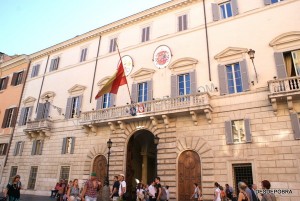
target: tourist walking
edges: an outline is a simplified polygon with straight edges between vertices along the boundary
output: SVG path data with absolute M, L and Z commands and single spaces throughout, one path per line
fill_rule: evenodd
M 143 188 L 143 184 L 141 183 L 139 183 L 137 187 L 136 193 L 137 195 L 137 201 L 145 201 L 145 192 Z
M 85 183 L 82 193 L 81 197 L 83 201 L 97 201 L 97 196 L 98 192 L 100 189 L 101 183 L 96 178 L 96 174 L 94 171 L 91 175 L 90 179 Z
M 268 193 L 262 194 L 262 198 L 261 201 L 276 201 L 276 198 L 274 194 L 269 192 Z M 261 183 L 262 189 L 267 190 L 269 190 L 271 186 L 270 182 L 267 180 L 263 180 Z
M 6 187 L 6 189 L 4 189 L 4 197 L 7 197 L 8 195 L 9 201 L 19 201 L 20 199 L 20 190 L 22 189 L 22 185 L 20 181 L 20 177 L 21 176 L 17 175 L 13 177 L 12 183 L 8 183 Z
M 68 201 L 77 201 L 81 200 L 80 195 L 80 191 L 78 183 L 78 179 L 74 179 L 74 180 L 71 186 L 69 186 L 67 193 L 67 195 Z
M 259 201 L 259 199 L 256 192 L 257 188 L 257 185 L 256 184 L 252 184 L 251 186 L 250 184 L 250 191 L 251 189 L 252 197 L 253 201 Z
M 155 185 L 156 189 L 156 195 L 155 193 L 156 200 L 158 200 L 159 201 L 161 196 L 162 191 L 162 187 L 160 183 L 160 177 L 157 177 L 156 176 L 155 181 L 156 187 Z
M 214 201 L 221 201 L 221 197 L 220 196 L 221 192 L 219 188 L 220 185 L 216 182 L 215 181 L 214 187 L 215 185 L 214 196 Z
M 247 185 L 243 182 L 239 182 L 238 185 L 238 187 L 240 191 L 238 197 L 238 201 L 250 201 L 250 198 L 249 198 L 247 193 L 246 192 Z
M 119 197 L 123 200 L 127 200 L 126 191 L 126 185 L 125 176 L 124 174 L 120 174 L 119 176 L 119 180 L 120 184 L 119 190 L 118 194 L 119 192 Z
M 151 181 L 153 182 L 150 184 L 148 188 L 149 192 L 149 200 L 152 201 L 156 201 L 155 193 L 156 195 L 155 181 Z
M 232 200 L 233 196 L 233 189 L 230 185 L 229 187 L 229 184 L 225 184 L 225 188 L 226 196 L 228 199 Z
M 113 200 L 114 201 L 118 201 L 119 197 L 118 191 L 119 193 L 120 182 L 118 180 L 118 176 L 114 176 L 113 181 L 114 179 L 114 182 L 112 190 L 111 197 Z
M 198 201 L 198 199 L 200 195 L 200 190 L 197 183 L 194 183 L 193 186 L 194 186 L 194 190 L 192 191 L 194 191 L 190 199 L 193 199 L 194 201 Z

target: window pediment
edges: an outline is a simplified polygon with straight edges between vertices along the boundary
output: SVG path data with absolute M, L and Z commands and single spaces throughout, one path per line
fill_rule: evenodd
M 111 77 L 112 76 L 107 76 L 103 78 L 97 83 L 98 86 L 103 87 Z
M 154 73 L 155 73 L 155 70 L 152 69 L 142 68 L 140 69 L 131 75 L 131 79 L 132 78 L 135 80 L 133 81 L 148 80 L 152 78 Z
M 269 45 L 275 49 L 282 49 L 291 47 L 296 46 L 300 47 L 300 32 L 298 31 L 292 31 L 294 32 L 290 32 L 282 34 L 278 36 L 271 41 Z
M 56 94 L 54 94 L 56 93 L 52 91 L 48 91 L 44 93 L 41 95 L 41 100 L 45 101 L 45 99 L 49 99 L 47 100 L 52 101 Z
M 23 102 L 23 103 L 25 106 L 29 106 L 33 105 L 36 100 L 36 98 L 30 96 L 26 98 Z
M 169 69 L 173 72 L 181 72 L 188 71 L 192 69 L 195 69 L 196 67 L 196 65 L 198 62 L 199 61 L 193 58 L 185 57 L 187 58 L 182 58 L 175 61 L 170 64 Z
M 77 84 L 75 85 L 67 91 L 72 95 L 74 95 L 83 94 L 83 93 L 86 88 L 85 86 L 79 85 Z
M 214 58 L 220 62 L 232 60 L 242 59 L 244 55 L 244 54 L 248 52 L 248 49 L 246 48 L 230 47 L 227 48 L 216 55 Z

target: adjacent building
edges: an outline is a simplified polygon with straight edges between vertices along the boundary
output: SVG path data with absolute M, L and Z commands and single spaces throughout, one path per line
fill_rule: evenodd
M 121 173 L 125 174 L 129 190 L 135 192 L 136 179 L 148 184 L 156 175 L 161 176 L 161 184 L 170 186 L 171 200 L 188 201 L 193 191 L 193 183 L 198 182 L 206 200 L 213 200 L 213 185 L 216 181 L 224 186 L 227 182 L 237 190 L 237 183 L 242 180 L 258 184 L 265 179 L 270 180 L 274 189 L 289 189 L 293 193 L 276 194 L 279 200 L 298 200 L 300 196 L 300 177 L 299 173 L 300 133 L 299 121 L 300 105 L 300 38 L 299 19 L 300 1 L 294 0 L 258 0 L 254 1 L 236 0 L 225 1 L 173 0 L 83 34 L 30 55 L 30 66 L 18 116 L 18 120 L 1 183 L 2 186 L 16 173 L 20 174 L 26 190 L 22 193 L 47 195 L 61 177 L 68 180 L 79 179 L 81 184 L 88 178 L 91 171 L 95 171 L 102 182 L 106 179 L 108 167 L 110 184 L 114 175 Z M 118 46 L 121 55 L 128 84 L 120 87 L 117 94 L 106 94 L 95 101 L 95 96 L 116 71 L 119 61 Z M 110 138 L 113 146 L 108 150 L 107 142 Z

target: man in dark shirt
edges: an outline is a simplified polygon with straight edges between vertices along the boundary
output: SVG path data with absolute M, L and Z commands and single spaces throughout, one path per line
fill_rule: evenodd
M 112 191 L 111 198 L 114 200 L 112 201 L 117 201 L 119 197 L 118 190 L 119 192 L 120 182 L 118 180 L 118 176 L 114 176 L 114 182 Z
M 162 190 L 162 188 L 160 182 L 160 177 L 156 177 L 155 179 L 156 187 L 155 185 L 156 189 L 156 193 L 155 196 L 157 200 L 158 201 L 159 201 L 161 196 Z

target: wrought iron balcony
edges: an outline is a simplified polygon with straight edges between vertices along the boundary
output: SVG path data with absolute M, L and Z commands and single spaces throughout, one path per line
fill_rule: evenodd
M 39 136 L 44 137 L 48 137 L 50 136 L 50 132 L 52 127 L 52 121 L 48 119 L 40 119 L 42 120 L 28 121 L 26 125 L 27 126 L 26 129 L 24 129 L 25 134 L 30 138 L 35 138 Z
M 204 112 L 209 121 L 211 120 L 211 114 L 212 109 L 210 105 L 210 97 L 208 93 L 199 93 L 195 94 L 175 97 L 176 98 L 169 98 L 150 101 L 138 103 L 130 104 L 124 106 L 114 107 L 93 111 L 83 112 L 81 113 L 80 122 L 81 125 L 88 125 L 101 124 L 109 122 L 118 121 L 128 121 L 133 120 L 137 118 L 148 118 L 152 119 L 159 116 L 162 116 L 162 118 L 175 116 L 179 114 L 185 113 L 192 116 L 193 121 L 197 124 L 197 119 L 196 117 L 197 113 Z
M 298 76 L 296 77 L 289 77 L 282 79 L 278 79 L 269 81 L 268 84 L 270 93 L 269 96 L 270 102 L 272 103 L 273 109 L 276 114 L 277 111 L 277 102 L 287 101 L 288 106 L 289 110 L 293 110 L 293 104 L 292 100 L 295 99 L 299 99 L 300 97 L 300 77 Z

